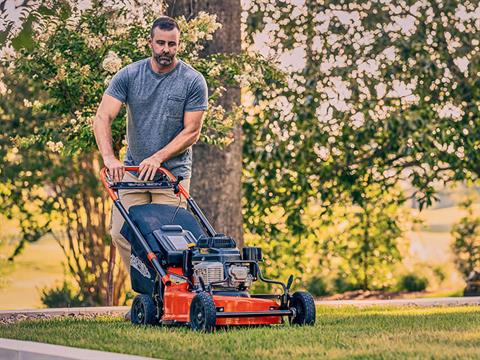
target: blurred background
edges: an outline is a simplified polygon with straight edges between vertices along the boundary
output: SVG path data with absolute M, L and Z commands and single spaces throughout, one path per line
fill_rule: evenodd
M 148 40 L 150 25 L 160 13 L 176 17 L 182 30 L 179 57 L 203 73 L 209 86 L 210 99 L 200 142 L 194 146 L 192 194 L 219 231 L 232 235 L 240 245 L 262 246 L 268 277 L 285 279 L 292 273 L 296 278 L 294 287 L 328 299 L 423 297 L 479 295 L 480 235 L 479 195 L 480 99 L 480 4 L 476 1 L 350 1 L 274 0 L 180 1 L 28 1 L 1 0 L 0 5 L 0 158 L 0 309 L 106 305 L 110 203 L 98 180 L 101 159 L 96 149 L 91 126 L 99 101 L 110 79 L 122 67 L 150 55 Z M 116 261 L 114 305 L 129 304 L 133 296 L 125 269 Z M 114 150 L 121 156 L 125 150 L 125 110 L 113 124 Z M 259 283 L 252 291 L 267 291 Z

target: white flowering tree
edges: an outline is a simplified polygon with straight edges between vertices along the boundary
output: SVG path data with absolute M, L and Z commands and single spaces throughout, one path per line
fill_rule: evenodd
M 33 18 L 32 43 L 17 50 L 8 41 L 2 50 L 3 68 L 0 89 L 5 96 L 1 99 L 2 131 L 0 154 L 5 161 L 0 176 L 0 208 L 4 214 L 22 219 L 23 242 L 36 240 L 49 231 L 56 237 L 66 256 L 68 268 L 78 284 L 85 304 L 104 304 L 107 283 L 106 248 L 109 242 L 108 229 L 110 204 L 98 180 L 98 173 L 101 162 L 96 147 L 92 130 L 92 121 L 103 93 L 110 79 L 121 67 L 150 55 L 147 41 L 152 21 L 164 11 L 162 2 L 145 0 L 141 1 L 74 2 L 56 1 L 40 5 L 35 2 L 30 12 L 17 10 L 19 19 Z M 204 74 L 210 87 L 209 108 L 205 117 L 201 141 L 220 146 L 228 144 L 232 139 L 231 130 L 242 109 L 236 107 L 227 112 L 218 102 L 227 87 L 238 84 L 238 76 L 246 65 L 256 76 L 247 84 L 254 90 L 265 85 L 276 76 L 275 70 L 258 57 L 241 54 L 234 56 L 223 55 L 199 56 L 205 44 L 221 26 L 212 15 L 201 13 L 193 19 L 178 18 L 182 31 L 180 57 Z M 118 153 L 125 147 L 125 114 L 121 113 L 113 125 L 114 150 Z M 125 273 L 120 271 L 115 297 L 118 303 L 121 293 L 118 287 L 125 279 Z M 26 99 L 18 99 L 20 93 Z
M 409 181 L 417 189 L 413 195 L 421 206 L 430 204 L 434 196 L 435 183 L 479 179 L 480 116 L 479 84 L 480 66 L 480 6 L 478 2 L 450 0 L 389 1 L 325 1 L 295 0 L 265 1 L 246 2 L 249 49 L 281 61 L 288 74 L 288 85 L 268 94 L 257 94 L 246 126 L 246 173 L 253 183 L 264 185 L 263 191 L 257 192 L 248 188 L 247 216 L 254 227 L 259 213 L 272 206 L 281 205 L 290 216 L 292 226 L 299 225 L 299 211 L 312 199 L 320 199 L 326 207 L 333 202 L 339 193 L 348 192 L 356 203 L 361 203 L 369 184 L 380 184 L 386 192 L 401 180 Z
M 399 203 L 405 200 L 404 196 L 392 190 L 400 182 L 410 183 L 415 189 L 412 196 L 422 207 L 431 204 L 437 184 L 468 180 L 477 181 L 480 174 L 479 159 L 480 135 L 480 47 L 480 6 L 478 1 L 440 0 L 318 1 L 312 0 L 244 1 L 248 49 L 276 61 L 287 73 L 287 86 L 280 86 L 274 92 L 251 94 L 250 115 L 244 125 L 245 220 L 250 231 L 259 234 L 280 234 L 286 230 L 273 214 L 282 214 L 291 237 L 314 230 L 305 215 L 313 203 L 320 203 L 325 211 L 339 214 L 333 210 L 339 201 L 349 206 L 345 194 L 361 209 L 368 209 L 376 201 L 395 192 Z M 387 243 L 376 230 L 377 222 L 370 222 L 371 234 L 377 234 L 371 253 L 391 249 L 382 259 L 398 260 L 396 247 L 385 247 Z M 343 252 L 334 246 L 331 251 L 344 259 L 351 273 L 358 262 L 348 262 L 358 247 L 367 246 L 368 238 L 357 235 L 354 247 Z M 374 185 L 379 199 L 371 199 L 369 192 Z M 277 265 L 285 263 L 280 255 Z M 344 242 L 339 238 L 337 242 L 340 247 Z M 320 233 L 315 241 L 323 240 Z

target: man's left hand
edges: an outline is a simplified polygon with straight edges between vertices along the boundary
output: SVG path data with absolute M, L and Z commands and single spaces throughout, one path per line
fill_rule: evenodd
M 149 181 L 154 179 L 155 176 L 157 171 L 161 166 L 162 162 L 157 156 L 153 155 L 153 156 L 147 158 L 142 161 L 139 166 L 139 180 Z

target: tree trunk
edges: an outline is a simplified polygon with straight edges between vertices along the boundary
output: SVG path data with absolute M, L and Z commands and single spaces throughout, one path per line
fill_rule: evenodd
M 239 246 L 243 246 L 243 225 L 241 209 L 242 189 L 241 179 L 242 161 L 242 150 L 241 129 L 239 125 L 234 131 L 234 142 L 224 149 L 219 149 L 213 146 L 199 143 L 193 146 L 193 166 L 191 188 L 192 195 L 212 223 L 217 232 L 224 233 L 235 238 Z M 188 20 L 202 11 L 217 15 L 217 19 L 223 26 L 216 33 L 205 49 L 205 55 L 217 53 L 239 53 L 241 49 L 241 11 L 240 0 L 168 0 L 168 15 L 173 17 L 184 15 Z M 240 88 L 229 88 L 220 103 L 229 111 L 234 103 L 240 104 Z

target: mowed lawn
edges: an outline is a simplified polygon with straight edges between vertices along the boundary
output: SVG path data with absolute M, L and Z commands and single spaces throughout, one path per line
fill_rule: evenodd
M 406 307 L 385 307 L 365 308 L 343 307 L 318 307 L 317 324 L 313 327 L 291 327 L 287 325 L 257 328 L 233 328 L 220 330 L 212 334 L 195 333 L 186 328 L 150 327 L 138 327 L 117 318 L 85 319 L 66 319 L 27 321 L 0 326 L 0 337 L 36 341 L 168 359 L 246 359 L 367 358 L 373 359 L 426 358 L 480 358 L 480 307 L 467 306 L 463 307 L 434 307 L 428 308 Z

